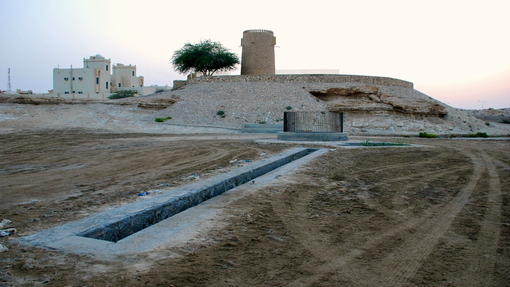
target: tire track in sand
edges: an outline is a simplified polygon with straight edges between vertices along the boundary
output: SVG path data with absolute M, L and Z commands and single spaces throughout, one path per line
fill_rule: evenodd
M 453 221 L 467 202 L 485 169 L 484 160 L 470 152 L 461 151 L 470 158 L 474 166 L 473 172 L 464 188 L 441 209 L 432 213 L 430 218 L 413 218 L 376 238 L 370 240 L 366 243 L 343 254 L 339 254 L 329 246 L 320 246 L 320 242 L 314 242 L 314 236 L 321 236 L 316 231 L 311 237 L 310 230 L 317 229 L 312 222 L 306 227 L 295 230 L 297 236 L 303 236 L 301 241 L 304 246 L 310 246 L 309 250 L 321 250 L 320 254 L 314 253 L 326 262 L 314 268 L 316 275 L 298 278 L 295 282 L 290 282 L 289 286 L 308 286 L 317 281 L 322 277 L 329 274 L 340 274 L 347 279 L 354 279 L 349 283 L 360 286 L 402 286 L 420 269 L 421 263 L 432 251 L 437 244 L 439 240 L 450 227 Z M 366 252 L 374 249 L 385 241 L 392 240 L 395 235 L 408 231 L 415 228 L 414 232 L 405 237 L 405 241 L 390 254 L 378 262 L 374 262 L 368 266 L 358 266 L 356 259 Z M 290 218 L 281 217 L 283 221 L 290 226 L 294 225 Z
M 488 171 L 489 181 L 489 192 L 487 198 L 487 214 L 484 216 L 478 238 L 475 246 L 471 247 L 472 249 L 473 258 L 470 262 L 470 266 L 462 277 L 467 279 L 464 284 L 475 286 L 490 286 L 493 282 L 495 265 L 500 235 L 500 229 L 502 206 L 502 196 L 500 178 L 494 164 L 494 160 L 487 155 L 484 151 L 480 151 L 481 155 L 484 161 Z
M 400 286 L 405 285 L 410 278 L 415 275 L 421 265 L 421 262 L 430 254 L 437 244 L 439 240 L 450 227 L 457 216 L 469 199 L 478 182 L 486 168 L 485 163 L 484 158 L 467 151 L 461 151 L 466 155 L 470 157 L 474 165 L 474 169 L 469 181 L 465 187 L 450 202 L 431 219 L 424 222 L 417 232 L 408 237 L 400 247 L 382 260 L 375 269 L 379 274 L 379 282 L 372 281 L 368 283 L 373 286 L 377 285 L 382 286 Z

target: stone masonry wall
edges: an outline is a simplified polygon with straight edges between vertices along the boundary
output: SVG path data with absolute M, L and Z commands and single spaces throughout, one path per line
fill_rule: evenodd
M 219 76 L 201 77 L 187 80 L 186 84 L 190 85 L 202 83 L 225 83 L 232 82 L 230 83 L 249 82 L 298 83 L 356 83 L 378 85 L 400 87 L 413 89 L 415 85 L 411 82 L 392 78 L 384 77 L 363 76 L 355 75 L 317 75 L 247 75 L 225 76 Z
M 187 81 L 185 80 L 174 80 L 172 90 L 176 90 L 187 85 Z

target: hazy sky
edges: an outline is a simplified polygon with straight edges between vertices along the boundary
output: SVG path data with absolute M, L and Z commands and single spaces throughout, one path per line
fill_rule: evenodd
M 451 0 L 359 1 L 324 0 L 306 1 L 261 0 L 257 1 L 194 0 L 190 1 L 144 0 L 0 0 L 0 90 L 7 89 L 7 69 L 11 68 L 12 89 L 32 90 L 38 93 L 52 89 L 52 70 L 58 66 L 62 68 L 83 68 L 83 57 L 99 54 L 111 59 L 112 63 L 137 64 L 138 74 L 144 76 L 146 85 L 172 85 L 173 80 L 185 79 L 184 75 L 177 74 L 169 62 L 173 53 L 187 42 L 196 43 L 203 39 L 218 41 L 241 57 L 240 40 L 245 29 L 265 29 L 274 31 L 277 40 L 276 57 L 276 69 L 338 69 L 341 74 L 348 74 L 391 77 L 413 82 L 417 90 L 452 106 L 462 108 L 479 108 L 483 107 L 505 108 L 510 106 L 510 0 L 456 1 Z

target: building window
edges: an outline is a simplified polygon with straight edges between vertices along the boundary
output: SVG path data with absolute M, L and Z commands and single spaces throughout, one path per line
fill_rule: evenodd
M 80 77 L 77 79 L 82 80 L 83 80 L 83 77 Z
M 106 71 L 108 71 L 108 65 L 106 65 Z
M 75 92 L 76 91 L 72 91 L 73 95 Z
M 118 87 L 121 87 L 121 83 L 118 83 Z
M 69 94 L 69 91 L 65 91 L 65 94 Z
M 67 77 L 65 77 L 64 80 L 67 81 L 70 79 Z
M 78 94 L 83 94 L 83 92 L 82 91 L 78 91 Z
M 108 89 L 108 82 L 106 82 L 106 89 Z
M 99 84 L 99 77 L 96 77 L 96 84 Z
M 72 79 L 74 82 L 75 78 L 75 77 L 73 77 Z
M 135 74 L 133 70 L 132 72 L 132 76 L 135 76 Z

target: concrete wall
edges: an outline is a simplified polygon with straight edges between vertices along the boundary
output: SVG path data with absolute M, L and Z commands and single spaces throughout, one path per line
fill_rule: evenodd
M 202 83 L 210 83 L 241 82 L 270 82 L 293 83 L 357 83 L 379 85 L 400 87 L 409 88 L 415 88 L 412 82 L 392 78 L 384 77 L 361 76 L 357 75 L 243 75 L 237 76 L 222 76 L 202 77 L 190 79 L 185 83 L 188 85 Z M 179 86 L 183 84 L 180 81 L 174 81 L 174 91 L 176 88 L 176 82 Z
M 61 98 L 70 99 L 93 99 L 106 100 L 110 94 L 111 93 L 96 93 L 70 94 L 52 93 L 48 93 L 50 94 L 42 94 L 43 97 Z
M 152 94 L 156 92 L 157 87 L 153 86 L 147 86 L 145 87 L 127 87 L 115 88 L 115 91 L 126 90 L 135 90 L 138 92 L 137 96 L 143 96 Z
M 276 39 L 272 31 L 264 30 L 247 30 L 243 32 L 243 37 L 241 40 L 242 52 L 241 71 L 241 75 L 275 75 L 275 56 L 274 47 L 276 43 Z

